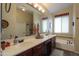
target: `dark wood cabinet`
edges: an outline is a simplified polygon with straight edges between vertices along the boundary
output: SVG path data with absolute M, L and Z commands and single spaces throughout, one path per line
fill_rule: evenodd
M 43 43 L 39 45 L 38 45 L 33 48 L 33 56 L 42 56 L 43 54 Z
M 27 50 L 15 56 L 32 56 L 33 52 L 32 54 L 32 49 L 28 49 L 30 50 Z
M 46 56 L 50 55 L 52 51 L 55 47 L 55 39 L 57 38 L 54 37 L 52 38 L 51 38 L 48 40 L 32 48 L 21 53 L 16 56 Z
M 46 55 L 47 56 L 48 54 L 49 56 L 52 50 L 52 39 L 50 39 L 44 42 L 44 55 Z
M 49 56 L 55 47 L 55 39 L 57 38 L 54 37 L 52 38 L 51 38 L 48 40 L 44 42 L 44 48 L 43 46 L 44 50 L 44 55 L 48 56 L 48 54 Z

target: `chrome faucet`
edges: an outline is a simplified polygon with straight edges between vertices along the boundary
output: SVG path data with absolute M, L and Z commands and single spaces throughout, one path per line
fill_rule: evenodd
M 14 45 L 16 45 L 18 41 L 17 40 L 18 36 L 15 36 L 14 41 Z

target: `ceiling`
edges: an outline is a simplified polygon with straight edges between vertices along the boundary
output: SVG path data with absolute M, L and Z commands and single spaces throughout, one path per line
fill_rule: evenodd
M 23 3 L 19 3 L 21 4 L 17 3 L 16 5 L 17 9 L 18 9 L 24 12 L 27 11 L 25 12 L 32 13 L 32 8 L 31 8 L 25 4 Z M 25 9 L 25 11 L 24 11 L 21 9 Z
M 62 9 L 72 6 L 72 3 L 40 3 L 41 6 L 45 7 L 48 11 L 50 13 L 54 13 L 60 11 Z M 22 4 L 16 4 L 18 8 L 22 9 L 23 8 L 24 8 L 29 12 L 31 13 L 36 10 L 30 7 L 26 4 L 20 3 Z M 27 8 L 26 9 L 26 7 L 27 7 Z
M 32 14 L 34 13 L 32 12 L 35 12 L 39 14 L 41 14 L 39 11 L 32 7 L 28 4 L 24 3 L 17 3 L 16 5 L 17 9 L 21 10 L 21 11 L 26 12 Z M 25 11 L 24 11 L 21 9 L 25 9 Z
M 53 13 L 65 8 L 72 6 L 72 3 L 40 3 L 51 13 Z

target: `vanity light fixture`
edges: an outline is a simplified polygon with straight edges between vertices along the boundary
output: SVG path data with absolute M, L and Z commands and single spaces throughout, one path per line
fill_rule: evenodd
M 30 5 L 39 11 L 43 13 L 45 13 L 45 11 L 43 7 L 36 3 L 29 3 Z

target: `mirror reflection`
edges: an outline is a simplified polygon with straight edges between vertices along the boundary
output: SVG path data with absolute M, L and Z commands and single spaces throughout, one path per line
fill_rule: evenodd
M 28 36 L 33 34 L 34 31 L 33 30 L 34 28 L 32 27 L 36 26 L 37 22 L 40 26 L 41 16 L 40 18 L 41 15 L 42 14 L 30 5 L 29 4 L 25 4 L 19 3 L 21 4 L 17 3 L 19 4 L 11 4 L 10 8 L 11 7 L 9 12 L 7 13 L 5 10 L 5 6 L 6 4 L 3 4 L 2 7 L 3 8 L 2 12 L 3 14 L 2 15 L 2 19 L 4 19 L 9 23 L 8 27 L 7 27 L 3 29 L 2 30 L 2 37 L 3 35 L 2 40 L 11 39 L 9 38 L 14 38 L 15 36 L 20 37 Z M 9 7 L 9 3 L 8 5 L 7 3 L 7 9 Z

